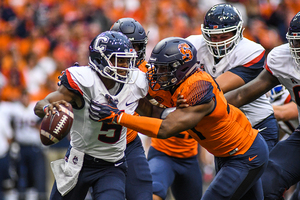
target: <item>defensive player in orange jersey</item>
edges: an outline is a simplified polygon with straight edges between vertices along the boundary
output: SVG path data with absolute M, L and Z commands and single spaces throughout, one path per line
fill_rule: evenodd
M 168 114 L 164 120 L 150 117 L 133 116 L 117 108 L 117 103 L 112 101 L 111 96 L 105 95 L 108 101 L 105 105 L 93 101 L 89 111 L 91 119 L 100 122 L 119 124 L 140 132 L 149 136 L 165 139 L 186 130 L 193 137 L 205 148 L 215 156 L 217 174 L 202 198 L 203 200 L 222 199 L 263 199 L 263 194 L 261 184 L 259 180 L 261 175 L 266 167 L 269 152 L 266 143 L 258 131 L 252 128 L 250 123 L 242 112 L 234 106 L 228 104 L 222 92 L 217 84 L 211 76 L 205 72 L 199 70 L 196 55 L 196 49 L 190 42 L 185 39 L 174 37 L 164 39 L 157 44 L 153 50 L 149 61 L 151 68 L 147 73 L 150 87 L 155 90 L 165 90 L 165 96 L 162 97 L 173 106 L 176 104 L 177 98 L 180 94 L 184 96 L 190 106 L 186 108 L 178 109 Z M 250 190 L 253 191 L 246 196 L 243 195 Z M 161 115 L 165 115 L 168 109 L 165 109 Z M 140 103 L 136 111 L 140 111 L 141 106 Z
M 151 138 L 151 146 L 148 153 L 148 160 L 153 182 L 153 200 L 165 199 L 167 196 L 168 189 L 170 186 L 175 200 L 199 200 L 202 195 L 202 176 L 201 171 L 197 157 L 198 149 L 198 144 L 196 140 L 189 135 L 187 131 L 185 131 L 167 139 Z M 123 18 L 116 21 L 110 30 L 119 31 L 126 35 L 131 41 L 138 55 L 137 62 L 137 67 L 144 72 L 147 72 L 145 57 L 145 41 L 147 38 L 144 29 L 139 22 L 132 18 Z M 138 177 L 138 175 L 135 176 L 130 173 L 135 168 L 130 166 L 130 160 L 131 156 L 126 154 L 128 166 L 128 174 L 126 182 L 126 188 L 127 196 L 134 191 L 140 190 L 139 193 L 141 193 L 141 182 L 138 189 L 136 185 L 132 185 L 132 177 Z M 160 97 L 161 91 L 155 91 L 149 88 L 149 95 L 167 108 L 173 106 L 167 101 Z M 129 142 L 137 136 L 137 132 L 130 129 L 127 130 L 127 148 L 125 152 L 129 152 L 128 148 L 132 146 Z M 135 158 L 131 163 L 137 162 Z M 136 187 L 133 190 L 131 186 Z M 134 174 L 141 174 L 137 172 Z
M 131 129 L 127 129 L 127 137 L 126 135 L 127 143 L 125 153 L 128 167 L 127 172 L 125 188 L 125 194 L 127 200 L 152 200 L 152 178 L 149 166 L 146 158 L 145 153 L 140 137 L 138 136 L 138 132 Z M 128 37 L 137 53 L 137 57 L 136 66 L 142 69 L 146 68 L 145 54 L 148 38 L 146 33 L 144 29 L 141 24 L 132 18 L 121 18 L 112 25 L 111 30 L 121 32 Z M 135 115 L 139 115 L 136 112 Z

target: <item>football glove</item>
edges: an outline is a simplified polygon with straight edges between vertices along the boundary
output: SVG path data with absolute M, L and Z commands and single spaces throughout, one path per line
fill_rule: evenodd
M 118 109 L 116 104 L 113 100 L 112 97 L 107 94 L 105 96 L 108 101 L 108 103 L 106 104 L 100 104 L 99 102 L 92 100 L 90 104 L 89 112 L 89 116 L 92 120 L 109 124 L 117 123 L 118 116 L 120 116 L 124 111 L 125 110 L 120 110 Z

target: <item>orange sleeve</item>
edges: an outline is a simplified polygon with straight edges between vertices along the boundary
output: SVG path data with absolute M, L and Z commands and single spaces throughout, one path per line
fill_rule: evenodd
M 125 113 L 123 113 L 118 119 L 118 124 L 139 132 L 150 137 L 158 138 L 157 137 L 157 135 L 161 125 L 162 121 L 163 120 L 155 118 L 147 117 L 135 116 Z

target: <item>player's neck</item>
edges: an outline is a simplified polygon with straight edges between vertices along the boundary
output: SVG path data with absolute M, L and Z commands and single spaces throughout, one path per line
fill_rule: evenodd
M 113 88 L 115 85 L 116 83 L 117 82 L 111 79 L 106 78 L 102 76 L 99 76 L 101 80 L 105 86 L 107 90 L 109 90 Z
M 218 64 L 222 58 L 218 58 L 214 57 L 215 64 Z

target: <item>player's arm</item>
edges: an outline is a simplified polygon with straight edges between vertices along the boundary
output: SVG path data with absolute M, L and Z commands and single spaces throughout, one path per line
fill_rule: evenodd
M 188 130 L 196 126 L 201 120 L 205 116 L 213 111 L 215 103 L 214 100 L 207 101 L 207 103 L 198 104 L 182 109 L 178 109 L 170 113 L 164 120 L 156 118 L 139 116 L 135 116 L 128 114 L 123 111 L 118 109 L 116 105 L 111 99 L 111 97 L 107 96 L 108 104 L 101 104 L 92 101 L 90 109 L 89 108 L 90 115 L 89 115 L 92 120 L 107 123 L 116 123 L 151 137 L 155 137 L 164 139 L 175 135 L 183 131 Z
M 217 77 L 216 80 L 224 93 L 224 94 L 230 91 L 240 87 L 245 84 L 256 78 L 264 68 L 265 55 L 265 51 L 263 50 L 259 50 L 254 52 L 253 51 L 253 55 L 248 55 L 251 57 L 256 54 L 259 53 L 259 55 L 247 63 L 237 66 L 234 67 Z
M 159 118 L 161 117 L 161 114 L 165 109 L 158 106 L 152 104 L 147 97 L 146 97 L 139 100 L 139 104 L 136 110 L 137 113 L 142 116 L 145 116 Z
M 58 110 L 59 108 L 59 104 L 65 104 L 67 107 L 68 103 L 67 102 L 72 103 L 70 104 L 76 103 L 77 106 L 80 107 L 82 103 L 80 97 L 74 93 L 68 90 L 64 85 L 60 85 L 60 86 L 57 91 L 55 91 L 46 96 L 43 100 L 38 101 L 34 108 L 34 111 L 36 115 L 42 118 L 44 115 L 50 111 L 54 112 L 53 109 L 55 106 Z
M 187 108 L 182 109 L 178 109 L 172 112 L 163 120 L 146 117 L 141 117 L 129 115 L 125 113 L 123 115 L 120 119 L 119 124 L 123 126 L 127 126 L 128 128 L 135 129 L 141 133 L 147 135 L 151 137 L 155 137 L 163 139 L 176 135 L 183 131 L 191 129 L 197 125 L 205 115 L 209 114 L 214 108 L 214 102 L 212 99 L 209 103 L 201 104 L 202 105 L 191 106 Z M 158 121 L 161 123 L 154 123 Z M 141 123 L 136 123 L 138 121 Z M 151 134 L 146 134 L 149 133 Z
M 216 80 L 224 94 L 230 91 L 240 87 L 245 84 L 245 82 L 241 77 L 236 74 L 231 72 L 232 71 L 226 71 L 226 72 L 217 77 Z
M 278 105 L 273 105 L 274 112 L 275 118 L 279 121 L 284 121 L 293 120 L 298 118 L 298 111 L 297 106 L 295 102 L 292 101 L 286 104 L 277 106 Z
M 225 94 L 225 96 L 228 102 L 229 103 L 237 107 L 247 104 L 253 101 L 262 95 L 266 93 L 275 86 L 279 84 L 281 84 L 280 83 L 277 78 L 270 73 L 270 72 L 265 69 L 257 76 L 257 77 L 248 83 L 236 89 Z

